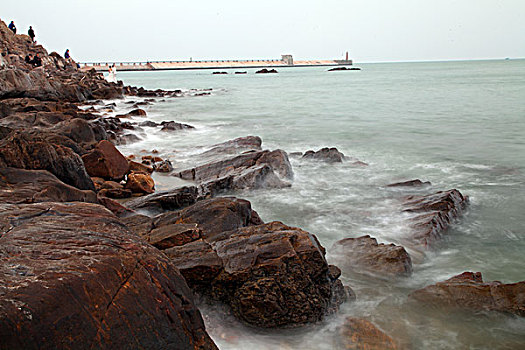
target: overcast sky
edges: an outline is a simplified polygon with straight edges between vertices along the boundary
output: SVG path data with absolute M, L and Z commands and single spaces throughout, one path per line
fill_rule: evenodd
M 81 62 L 110 60 L 123 61 L 211 59 L 277 58 L 282 54 L 293 54 L 295 59 L 324 59 L 341 58 L 345 50 L 357 62 L 505 58 L 525 57 L 525 0 L 322 0 L 318 1 L 274 0 L 253 1 L 245 0 L 16 0 L 0 0 L 0 18 L 7 23 L 13 19 L 20 33 L 26 33 L 29 25 L 33 26 L 38 42 L 44 44 L 47 49 L 62 54 L 68 47 L 74 59 Z

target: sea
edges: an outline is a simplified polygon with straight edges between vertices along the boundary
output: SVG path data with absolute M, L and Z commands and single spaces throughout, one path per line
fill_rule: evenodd
M 170 159 L 176 169 L 183 169 L 196 164 L 195 156 L 210 145 L 253 134 L 262 138 L 264 149 L 282 149 L 289 153 L 333 147 L 344 153 L 348 161 L 336 165 L 289 157 L 295 173 L 291 188 L 241 191 L 228 194 L 249 200 L 265 222 L 277 220 L 315 234 L 326 249 L 328 263 L 339 264 L 341 257 L 333 254 L 332 245 L 343 238 L 369 235 L 381 242 L 404 245 L 412 256 L 414 273 L 408 278 L 387 279 L 357 270 L 343 270 L 341 280 L 357 294 L 356 301 L 343 304 L 340 311 L 319 323 L 296 329 L 262 330 L 240 324 L 226 307 L 199 300 L 200 306 L 208 331 L 220 349 L 340 349 L 340 328 L 347 317 L 363 318 L 372 322 L 396 341 L 400 349 L 525 349 L 525 318 L 494 312 L 473 312 L 424 307 L 407 299 L 410 292 L 466 271 L 482 272 L 484 280 L 511 283 L 525 280 L 525 60 L 492 60 L 488 61 L 467 61 L 357 64 L 362 70 L 329 72 L 327 67 L 278 68 L 278 74 L 255 74 L 255 69 L 222 70 L 230 74 L 213 75 L 211 70 L 118 72 L 118 79 L 127 84 L 153 89 L 182 89 L 187 97 L 158 99 L 155 104 L 144 107 L 148 117 L 135 117 L 136 121 L 147 119 L 158 122 L 172 120 L 193 125 L 195 129 L 168 133 L 146 127 L 136 133 L 141 141 L 118 147 L 126 155 L 138 155 L 157 150 L 160 157 Z M 455 188 L 471 199 L 467 210 L 447 231 L 443 240 L 429 250 L 409 244 L 410 222 L 401 209 L 401 198 L 413 194 L 423 194 Z M 155 174 L 157 191 L 183 185 L 184 181 L 165 174 Z M 387 188 L 388 184 L 413 179 L 431 182 L 432 186 L 421 188 Z M 137 98 L 128 97 L 117 102 L 117 110 L 130 109 L 128 102 Z M 357 159 L 368 166 L 354 166 Z M 232 74 L 241 70 L 248 74 Z

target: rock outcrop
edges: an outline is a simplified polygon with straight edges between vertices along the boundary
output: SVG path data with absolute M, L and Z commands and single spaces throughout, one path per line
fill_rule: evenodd
M 96 348 L 162 348 L 185 349 L 216 349 L 206 332 L 200 313 L 193 304 L 192 295 L 180 273 L 165 256 L 129 232 L 110 212 L 98 205 L 83 203 L 46 203 L 15 205 L 2 203 L 0 214 L 0 297 L 0 310 L 1 348 L 24 348 L 29 349 L 57 347 L 81 349 Z
M 85 165 L 86 170 L 90 176 L 119 180 L 123 179 L 129 170 L 129 165 L 126 159 L 116 148 L 111 142 L 104 140 L 98 143 L 94 150 L 81 157 Z
M 304 159 L 308 159 L 319 160 L 324 161 L 330 163 L 335 163 L 342 162 L 345 158 L 344 154 L 337 150 L 337 148 L 329 148 L 325 147 L 317 151 L 310 150 L 306 152 L 302 157 Z
M 410 294 L 410 299 L 415 300 L 427 306 L 442 308 L 448 308 L 463 309 L 475 311 L 497 311 L 525 317 L 525 281 L 509 284 L 505 284 L 498 281 L 490 282 L 483 282 L 482 276 L 480 272 L 464 272 L 445 281 L 437 283 L 416 291 Z
M 469 201 L 467 196 L 463 196 L 458 190 L 454 189 L 453 190 L 437 192 L 433 194 L 420 196 L 410 196 L 405 199 L 403 204 L 406 212 L 416 214 L 411 218 L 413 229 L 412 239 L 418 244 L 428 247 L 438 240 L 442 238 L 444 233 L 453 221 L 457 219 L 466 207 Z
M 376 239 L 367 235 L 356 238 L 346 238 L 335 243 L 333 249 L 333 253 L 340 257 L 340 265 L 343 269 L 348 268 L 358 272 L 365 271 L 379 274 L 385 276 L 408 276 L 412 274 L 412 262 L 410 257 L 406 250 L 401 246 L 397 246 L 393 244 L 378 244 Z
M 418 179 L 414 179 L 416 180 L 411 180 L 407 181 L 394 183 L 387 185 L 387 187 L 417 187 L 430 186 L 431 184 L 430 182 L 426 181 L 424 182 Z

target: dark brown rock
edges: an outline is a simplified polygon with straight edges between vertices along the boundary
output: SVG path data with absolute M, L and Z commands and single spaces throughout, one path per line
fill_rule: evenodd
M 153 164 L 153 167 L 154 171 L 164 173 L 168 173 L 174 170 L 172 163 L 168 160 L 164 160 L 160 162 L 158 162 Z
M 165 256 L 130 232 L 107 210 L 99 205 L 83 203 L 71 204 L 39 203 L 26 205 L 0 204 L 0 247 L 0 328 L 2 332 L 0 348 L 11 349 L 54 348 L 58 346 L 71 349 L 120 348 L 217 349 L 206 332 L 200 313 L 193 303 L 192 294 L 179 272 Z
M 333 252 L 341 257 L 341 261 L 340 266 L 358 271 L 362 270 L 388 276 L 408 276 L 412 274 L 412 262 L 410 256 L 403 247 L 392 244 L 387 245 L 382 243 L 378 244 L 376 239 L 368 235 L 356 238 L 347 238 L 334 243 Z
M 131 209 L 144 209 L 155 212 L 160 212 L 168 210 L 175 210 L 183 208 L 195 203 L 201 198 L 197 187 L 193 186 L 187 186 L 185 187 L 179 188 L 167 191 L 162 191 L 126 202 L 126 206 Z
M 130 189 L 118 188 L 103 188 L 97 193 L 101 196 L 102 196 L 115 199 L 121 199 L 128 198 L 132 196 L 132 192 Z
M 255 72 L 257 74 L 261 74 L 274 73 L 278 73 L 277 70 L 273 69 L 268 69 L 264 68 Z
M 237 154 L 243 152 L 254 150 L 257 151 L 261 151 L 262 141 L 260 137 L 256 136 L 247 136 L 245 137 L 241 137 L 221 143 L 213 145 L 210 149 L 202 153 L 201 156 L 209 157 L 212 156 L 223 156 L 226 154 Z
M 153 168 L 143 164 L 133 161 L 128 161 L 129 167 L 129 171 L 132 172 L 140 172 L 148 174 L 150 174 L 152 173 L 154 169 Z
M 339 333 L 339 337 L 338 342 L 341 349 L 350 350 L 394 350 L 398 348 L 392 338 L 379 329 L 372 323 L 364 319 L 348 317 L 338 331 Z
M 331 279 L 328 265 L 324 257 L 324 251 L 314 236 L 300 229 L 287 226 L 277 221 L 268 224 L 244 227 L 192 242 L 182 246 L 170 248 L 164 251 L 173 260 L 192 287 L 230 305 L 235 315 L 244 322 L 261 327 L 295 326 L 321 320 L 326 313 L 335 309 L 330 302 L 335 299 L 334 294 L 344 292 L 339 280 Z
M 194 127 L 190 125 L 186 124 L 179 123 L 172 121 L 162 121 L 160 125 L 162 126 L 161 131 L 172 131 L 190 129 L 194 129 Z
M 416 187 L 429 186 L 432 184 L 431 183 L 427 181 L 425 182 L 420 181 L 422 180 L 416 179 L 414 180 L 410 180 L 408 181 L 395 183 L 387 185 L 387 187 Z
M 355 67 L 337 67 L 327 70 L 330 71 L 352 71 L 361 70 L 361 68 Z
M 27 170 L 15 168 L 0 168 L 0 202 L 7 203 L 14 203 L 59 202 L 72 202 L 76 201 L 93 203 L 97 202 L 96 195 L 93 191 L 87 190 L 80 190 L 75 187 L 65 184 L 52 174 L 44 170 Z
M 86 169 L 90 176 L 101 177 L 107 179 L 113 179 L 120 180 L 128 173 L 129 167 L 128 161 L 126 159 L 116 148 L 111 142 L 104 140 L 99 142 L 94 150 L 82 156 Z
M 134 193 L 144 193 L 149 194 L 155 192 L 155 184 L 153 180 L 150 175 L 141 173 L 130 173 L 127 177 L 125 188 L 130 190 Z
M 107 197 L 100 195 L 97 198 L 99 204 L 100 204 L 109 210 L 117 216 L 121 216 L 133 214 L 134 212 L 123 206 L 123 205 L 116 201 Z
M 192 224 L 176 223 L 174 224 L 161 226 L 150 231 L 145 237 L 150 244 L 162 250 L 176 246 L 180 246 L 197 240 L 201 238 L 202 233 L 197 224 Z
M 344 154 L 338 151 L 337 148 L 328 148 L 326 147 L 314 152 L 313 150 L 306 151 L 302 158 L 307 159 L 319 160 L 324 161 L 329 163 L 342 162 L 345 158 Z
M 406 198 L 403 204 L 405 208 L 403 211 L 416 214 L 412 219 L 414 228 L 413 238 L 415 242 L 424 246 L 430 246 L 436 241 L 442 238 L 444 233 L 452 222 L 458 218 L 466 207 L 468 203 L 468 197 L 462 195 L 457 189 L 446 191 L 441 191 L 433 194 L 421 196 L 410 196 Z
M 10 167 L 37 170 L 47 170 L 65 183 L 84 190 L 94 190 L 94 186 L 88 174 L 80 157 L 69 148 L 50 143 L 42 137 L 22 132 L 12 132 L 0 142 L 0 167 Z
M 410 294 L 410 299 L 420 302 L 427 306 L 442 308 L 463 309 L 477 311 L 496 311 L 513 314 L 524 317 L 525 315 L 525 281 L 509 284 L 505 284 L 498 281 L 490 282 L 483 282 L 482 276 L 480 272 L 464 272 L 445 281 L 437 283 L 416 291 Z

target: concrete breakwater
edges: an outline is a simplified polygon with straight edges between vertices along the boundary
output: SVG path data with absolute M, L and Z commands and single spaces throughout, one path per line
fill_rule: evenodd
M 118 71 L 137 71 L 160 70 L 181 70 L 204 69 L 252 68 L 300 67 L 317 66 L 331 66 L 352 65 L 353 61 L 348 59 L 340 60 L 300 60 L 294 61 L 292 55 L 282 55 L 281 59 L 239 60 L 219 60 L 159 61 L 133 62 L 92 62 L 80 63 L 81 69 L 85 70 L 89 70 L 93 68 L 97 71 L 103 72 L 108 71 L 109 67 L 114 65 Z

